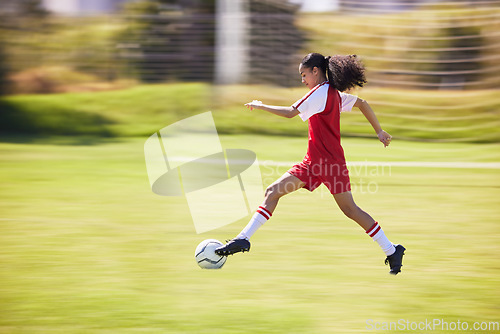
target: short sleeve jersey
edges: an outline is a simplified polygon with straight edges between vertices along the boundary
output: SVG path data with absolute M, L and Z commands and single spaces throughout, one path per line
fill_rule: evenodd
M 337 90 L 329 85 L 327 81 L 318 85 L 312 89 L 303 97 L 292 105 L 299 111 L 300 118 L 304 121 L 308 120 L 309 124 L 309 136 L 307 153 L 303 162 L 309 164 L 345 164 L 345 159 L 343 150 L 340 141 L 340 112 L 351 111 L 357 99 L 357 96 L 345 93 L 341 93 Z

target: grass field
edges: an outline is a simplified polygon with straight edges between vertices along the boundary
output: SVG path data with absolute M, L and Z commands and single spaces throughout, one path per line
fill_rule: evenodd
M 143 155 L 144 138 L 114 138 L 68 144 L 66 138 L 56 138 L 26 143 L 0 143 L 0 333 L 367 333 L 367 322 L 423 321 L 437 319 L 452 322 L 500 321 L 500 235 L 499 216 L 500 178 L 498 169 L 390 167 L 350 168 L 356 202 L 380 222 L 391 240 L 403 243 L 407 249 L 402 275 L 391 277 L 383 263 L 384 255 L 358 226 L 344 218 L 326 191 L 319 189 L 313 193 L 300 191 L 283 199 L 273 217 L 253 238 L 251 253 L 231 257 L 219 272 L 198 269 L 193 256 L 196 245 L 205 238 L 227 239 L 238 233 L 247 219 L 201 235 L 196 235 L 184 197 L 157 197 L 149 188 Z M 386 150 L 374 139 L 346 138 L 343 143 L 348 161 L 500 162 L 500 144 L 394 142 Z M 224 148 L 246 148 L 255 151 L 260 161 L 270 165 L 275 162 L 300 160 L 305 150 L 305 138 L 255 135 L 222 135 L 221 140 Z M 280 167 L 263 174 L 265 186 L 288 168 Z

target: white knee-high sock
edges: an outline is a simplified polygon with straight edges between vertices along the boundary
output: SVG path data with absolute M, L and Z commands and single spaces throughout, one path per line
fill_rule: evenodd
M 385 254 L 388 256 L 392 255 L 395 251 L 395 247 L 394 246 L 388 239 L 378 223 L 379 222 L 375 222 L 372 227 L 368 230 L 366 232 L 373 240 L 377 242 Z
M 268 210 L 261 206 L 260 206 L 247 225 L 240 233 L 236 238 L 239 239 L 250 239 L 253 235 L 272 215 Z

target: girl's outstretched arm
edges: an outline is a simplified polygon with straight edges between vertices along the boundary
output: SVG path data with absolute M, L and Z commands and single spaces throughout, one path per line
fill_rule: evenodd
M 245 104 L 245 106 L 251 110 L 255 109 L 259 109 L 267 111 L 276 115 L 288 118 L 291 118 L 299 114 L 299 111 L 295 108 L 294 107 L 276 106 L 266 105 L 262 103 L 262 101 L 255 100 L 253 101 Z
M 370 123 L 376 132 L 379 139 L 384 145 L 386 147 L 389 145 L 392 139 L 392 136 L 382 129 L 378 120 L 373 110 L 369 104 L 365 100 L 358 98 L 353 107 L 359 108 L 366 118 Z

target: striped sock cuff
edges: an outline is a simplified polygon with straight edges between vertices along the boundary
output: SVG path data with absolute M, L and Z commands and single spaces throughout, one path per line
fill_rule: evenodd
M 267 220 L 269 220 L 270 219 L 272 215 L 270 211 L 261 206 L 259 206 L 259 208 L 255 211 L 257 212 L 263 216 Z
M 378 223 L 379 222 L 375 222 L 372 227 L 368 230 L 366 231 L 366 235 L 367 233 L 372 239 L 381 229 L 381 228 Z

